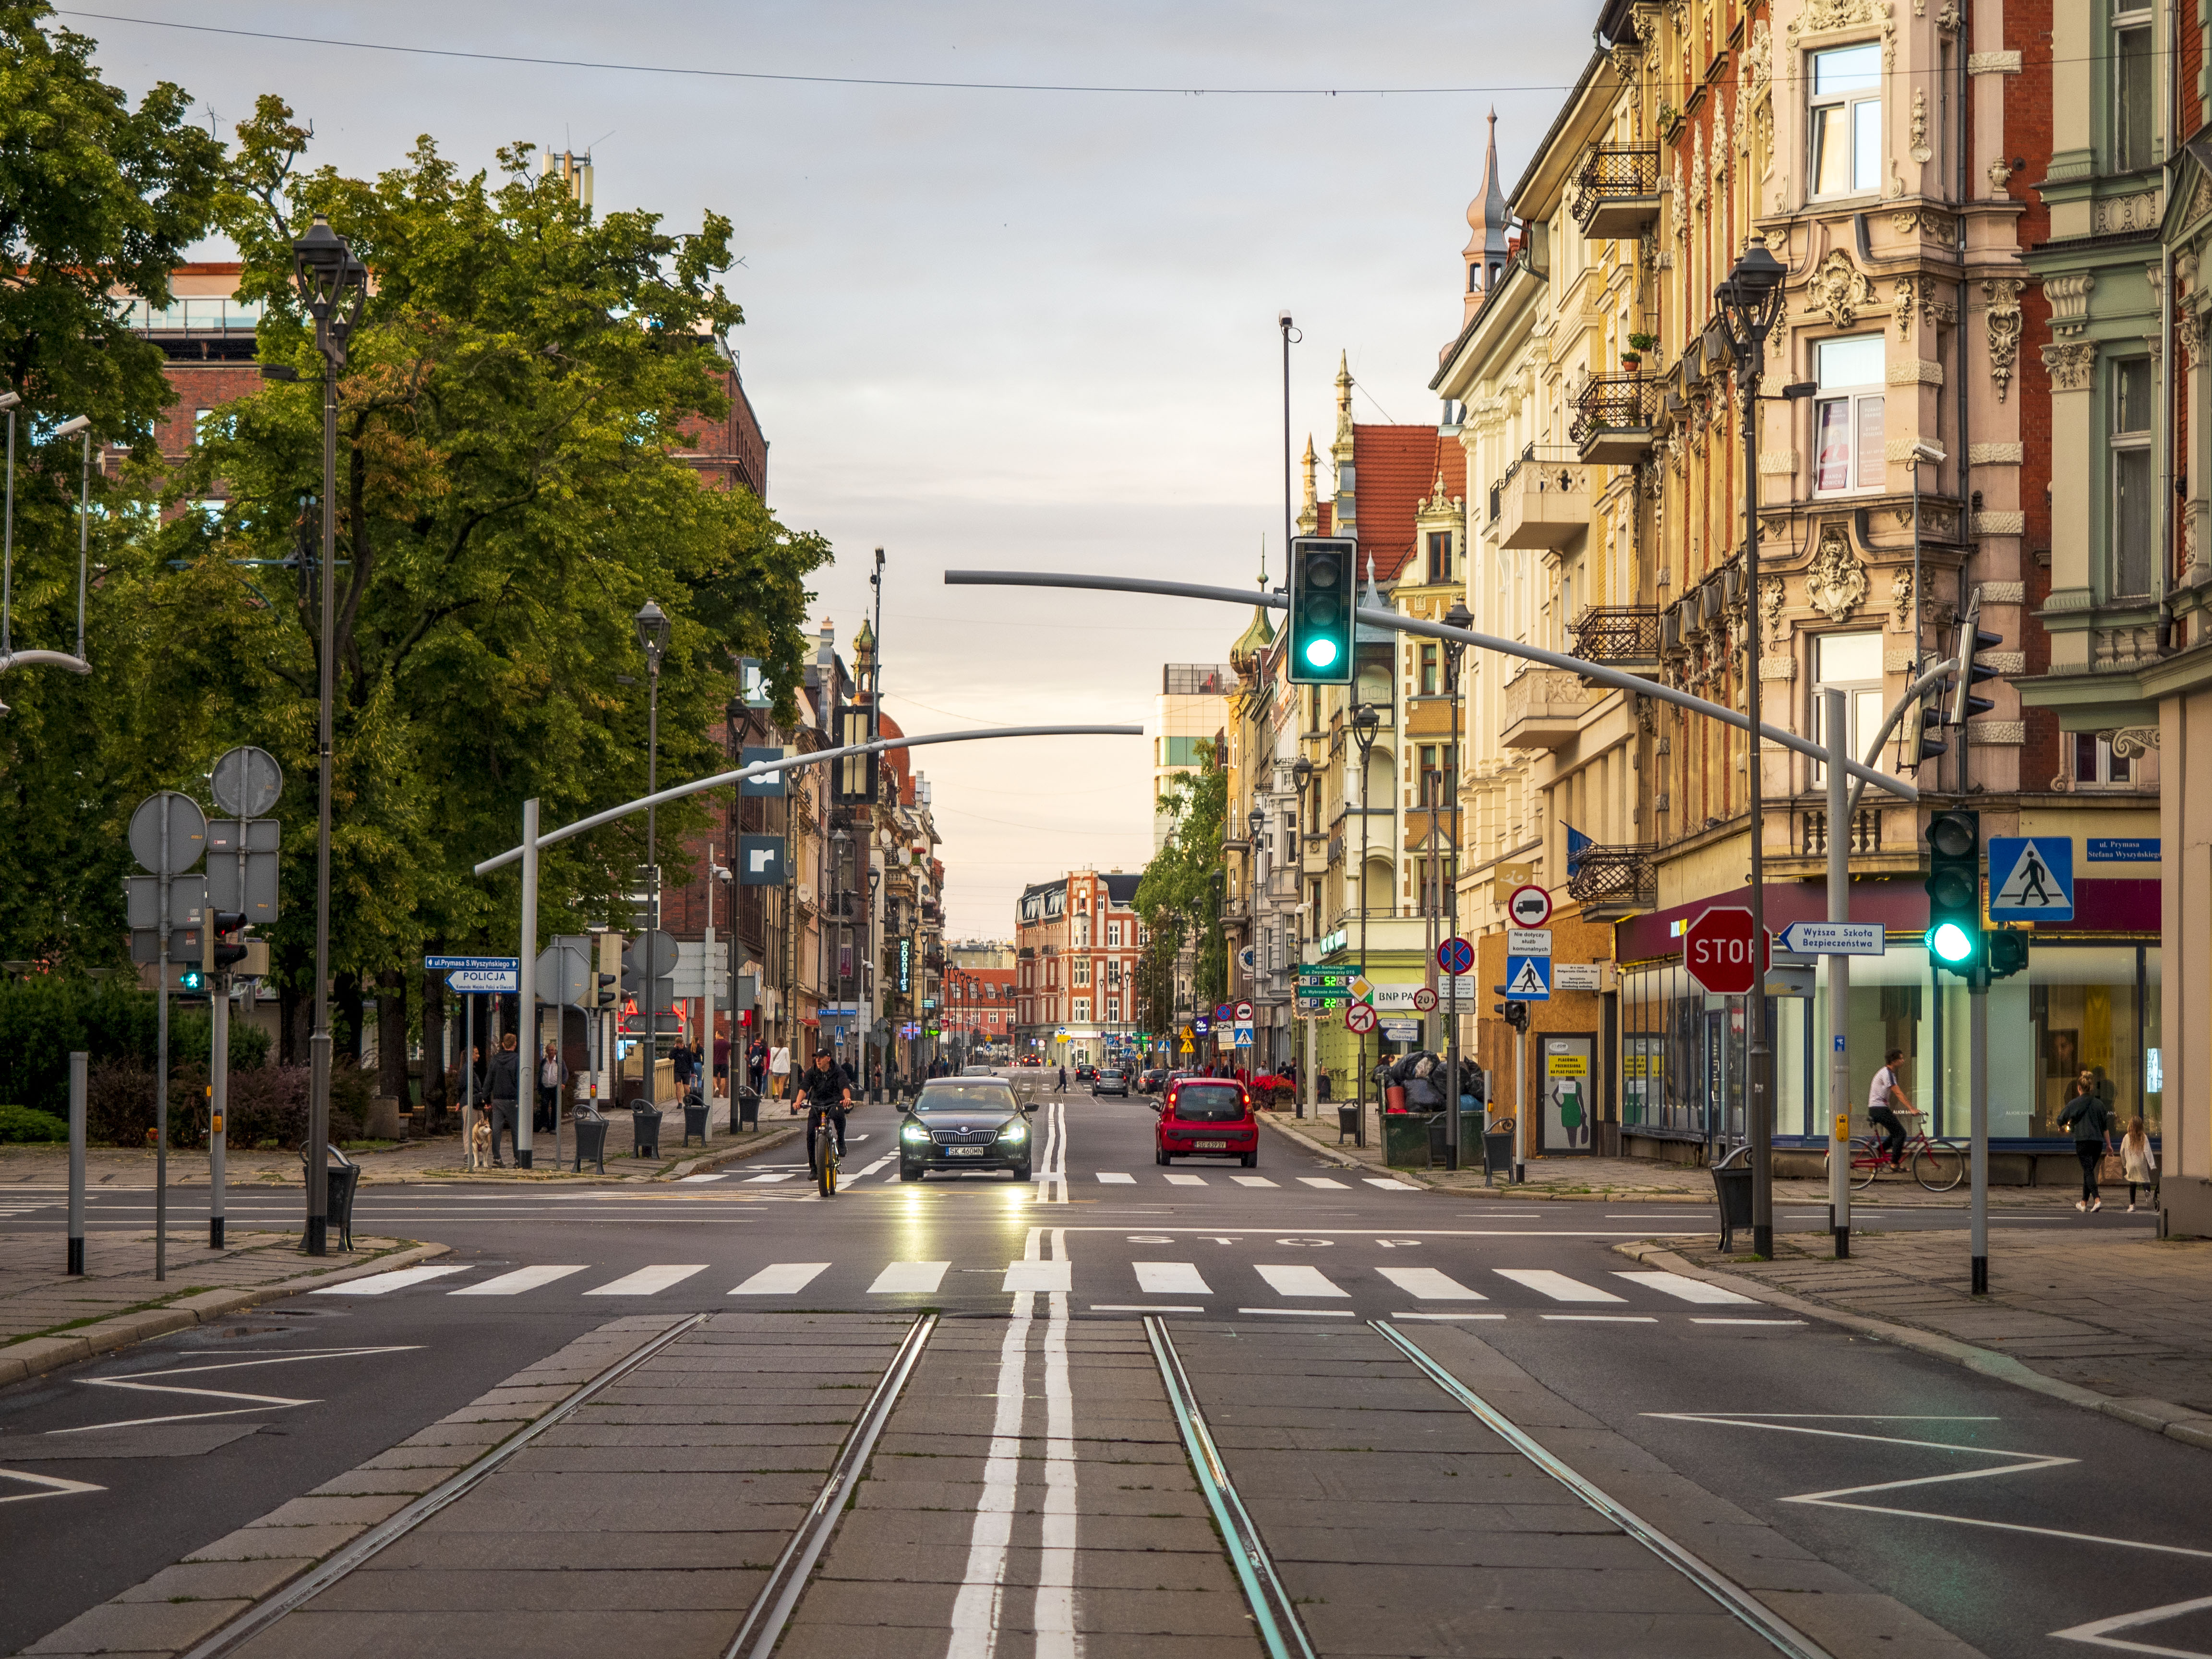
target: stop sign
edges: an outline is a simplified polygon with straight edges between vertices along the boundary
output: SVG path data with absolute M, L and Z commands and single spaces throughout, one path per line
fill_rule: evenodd
M 1755 963 L 1753 947 L 1754 932 L 1751 910 L 1741 907 L 1711 907 L 1691 921 L 1684 933 L 1684 963 L 1692 979 L 1711 994 L 1748 995 L 1770 961 L 1771 946 L 1759 951 Z

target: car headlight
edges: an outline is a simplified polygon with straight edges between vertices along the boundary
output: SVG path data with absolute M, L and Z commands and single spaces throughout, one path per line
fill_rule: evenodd
M 903 1126 L 902 1132 L 902 1139 L 911 1142 L 927 1142 L 930 1139 L 930 1133 L 923 1125 L 910 1122 Z
M 1027 1137 L 1027 1128 L 1025 1124 L 1018 1121 L 1008 1124 L 1002 1131 L 1002 1138 L 1017 1142 L 1025 1140 Z

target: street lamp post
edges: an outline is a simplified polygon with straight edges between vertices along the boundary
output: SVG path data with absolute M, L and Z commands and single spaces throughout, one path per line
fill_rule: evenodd
M 1444 644 L 1446 687 L 1450 704 L 1450 738 L 1443 775 L 1450 815 L 1448 843 L 1450 850 L 1448 938 L 1458 938 L 1456 876 L 1460 822 L 1457 807 L 1457 755 L 1460 707 L 1459 680 L 1464 643 L 1448 640 Z M 1456 988 L 1460 975 L 1446 971 L 1447 1042 L 1446 1169 L 1452 1171 L 1461 1167 L 1462 1130 L 1459 1033 L 1457 1024 Z M 1469 629 L 1474 618 L 1462 598 L 1457 598 L 1443 619 L 1449 627 Z
M 1766 338 L 1781 318 L 1786 270 L 1767 248 L 1764 237 L 1755 232 L 1727 278 L 1715 289 L 1736 369 L 1744 440 L 1744 681 L 1747 727 L 1747 800 L 1750 830 L 1750 903 L 1756 976 L 1747 1010 L 1753 1253 L 1763 1260 L 1772 1255 L 1771 1035 L 1765 1009 L 1763 835 L 1759 653 L 1758 399 Z M 1844 826 L 1831 823 L 1830 836 L 1844 833 Z
M 651 1102 L 659 1055 L 660 965 L 657 960 L 661 927 L 660 873 L 658 860 L 657 807 L 648 806 L 647 815 L 647 926 L 646 933 L 645 970 L 647 1042 L 643 1072 L 645 1097 Z M 635 630 L 647 657 L 648 699 L 647 796 L 657 793 L 657 704 L 659 677 L 672 630 L 669 619 L 654 601 L 648 599 L 634 617 Z
M 1359 975 L 1364 981 L 1367 972 L 1369 849 L 1368 786 L 1370 757 L 1379 732 L 1379 716 L 1373 706 L 1363 702 L 1355 705 L 1351 720 L 1352 732 L 1358 755 L 1361 775 L 1361 863 L 1358 883 L 1360 912 Z M 1364 1149 L 1366 1073 L 1364 1033 L 1358 1037 L 1358 1125 L 1355 1137 L 1355 1144 Z
M 318 828 L 313 1024 L 311 1037 L 311 1091 L 307 1154 L 305 1253 L 317 1257 L 327 1254 L 327 1154 L 332 1052 L 329 1005 L 333 720 L 336 650 L 335 554 L 337 380 L 366 301 L 367 270 L 319 212 L 306 235 L 294 243 L 295 286 L 315 325 L 315 343 L 324 362 L 324 418 L 320 557 L 316 569 L 319 589 Z

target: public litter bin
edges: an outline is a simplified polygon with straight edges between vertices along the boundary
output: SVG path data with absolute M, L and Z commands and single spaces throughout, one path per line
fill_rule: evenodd
M 730 1129 L 733 1134 L 743 1129 L 757 1129 L 760 1103 L 760 1095 L 750 1088 L 740 1085 L 732 1093 Z
M 362 1170 L 338 1147 L 333 1145 L 326 1146 L 325 1237 L 349 1253 L 353 1248 L 350 1233 L 351 1211 Z M 301 1154 L 304 1172 L 307 1150 L 302 1146 Z
M 1733 1232 L 1738 1227 L 1749 1228 L 1753 1220 L 1753 1171 L 1749 1163 L 1750 1146 L 1741 1145 L 1711 1167 L 1720 1215 L 1720 1253 L 1731 1254 Z
M 1486 1186 L 1492 1185 L 1494 1176 L 1504 1173 L 1510 1182 L 1512 1174 L 1515 1121 L 1510 1117 L 1498 1120 L 1485 1131 L 1482 1137 Z
M 659 1154 L 659 1134 L 663 1114 L 659 1110 L 640 1105 L 632 1109 L 634 1156 L 658 1158 Z
M 1361 1109 L 1357 1103 L 1339 1104 L 1337 1109 L 1340 1145 L 1347 1136 L 1357 1138 L 1361 1131 Z
M 685 1098 L 684 1104 L 684 1146 L 689 1146 L 695 1134 L 703 1146 L 708 1139 L 708 1105 L 695 1092 Z
M 1389 1168 L 1419 1169 L 1431 1167 L 1431 1132 L 1432 1126 L 1439 1137 L 1443 1130 L 1441 1115 L 1401 1112 L 1384 1114 L 1382 1119 L 1384 1162 Z M 1441 1164 L 1441 1151 L 1435 1160 Z
M 605 1174 L 605 1152 L 608 1126 L 608 1119 L 594 1111 L 586 1109 L 578 1111 L 574 1121 L 576 1139 L 574 1170 L 579 1173 L 586 1158 L 592 1160 L 598 1171 Z

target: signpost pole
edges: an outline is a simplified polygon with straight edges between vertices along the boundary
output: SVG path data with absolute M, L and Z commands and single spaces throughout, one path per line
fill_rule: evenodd
M 229 972 L 221 969 L 210 976 L 212 1036 L 209 1086 L 210 1231 L 209 1247 L 213 1249 L 225 1249 L 226 1203 L 225 1192 L 229 1021 Z M 204 927 L 213 928 L 212 912 L 204 912 Z
M 474 1167 L 472 1132 L 476 1119 L 477 1050 L 475 1033 L 477 995 L 472 992 L 465 994 L 465 1108 L 463 1125 L 464 1146 L 470 1149 L 466 1161 L 471 1167 Z
M 539 867 L 538 830 L 539 799 L 533 797 L 522 803 L 522 860 L 519 949 L 518 1020 L 522 1028 L 516 1122 L 514 1126 L 516 1165 L 521 1170 L 532 1166 L 532 1129 L 541 1059 L 538 1052 L 536 995 L 537 928 Z
M 1985 1297 L 1989 1291 L 1988 1262 L 1988 977 L 1986 959 L 1977 966 L 1969 985 L 1970 1146 L 1970 1227 L 1971 1294 Z
M 155 1216 L 155 1278 L 157 1282 L 166 1280 L 166 1183 L 170 1004 L 170 951 L 172 932 L 173 859 L 170 841 L 172 795 L 165 790 L 161 797 L 160 921 L 159 932 L 160 953 L 157 1023 L 156 1168 Z M 201 925 L 207 925 L 204 911 Z
M 84 1223 L 86 1169 L 86 1127 L 88 1052 L 80 1051 L 70 1054 L 69 1156 L 66 1272 L 73 1277 L 84 1273 Z
M 1850 1257 L 1850 1127 L 1851 1079 L 1848 1045 L 1851 957 L 1840 950 L 1827 955 L 1831 1128 L 1828 1157 L 1830 1212 L 1835 1259 Z M 1831 757 L 1827 767 L 1827 920 L 1833 925 L 1850 921 L 1850 893 L 1847 777 L 1843 763 L 1847 757 L 1847 692 L 1825 690 L 1823 715 Z

